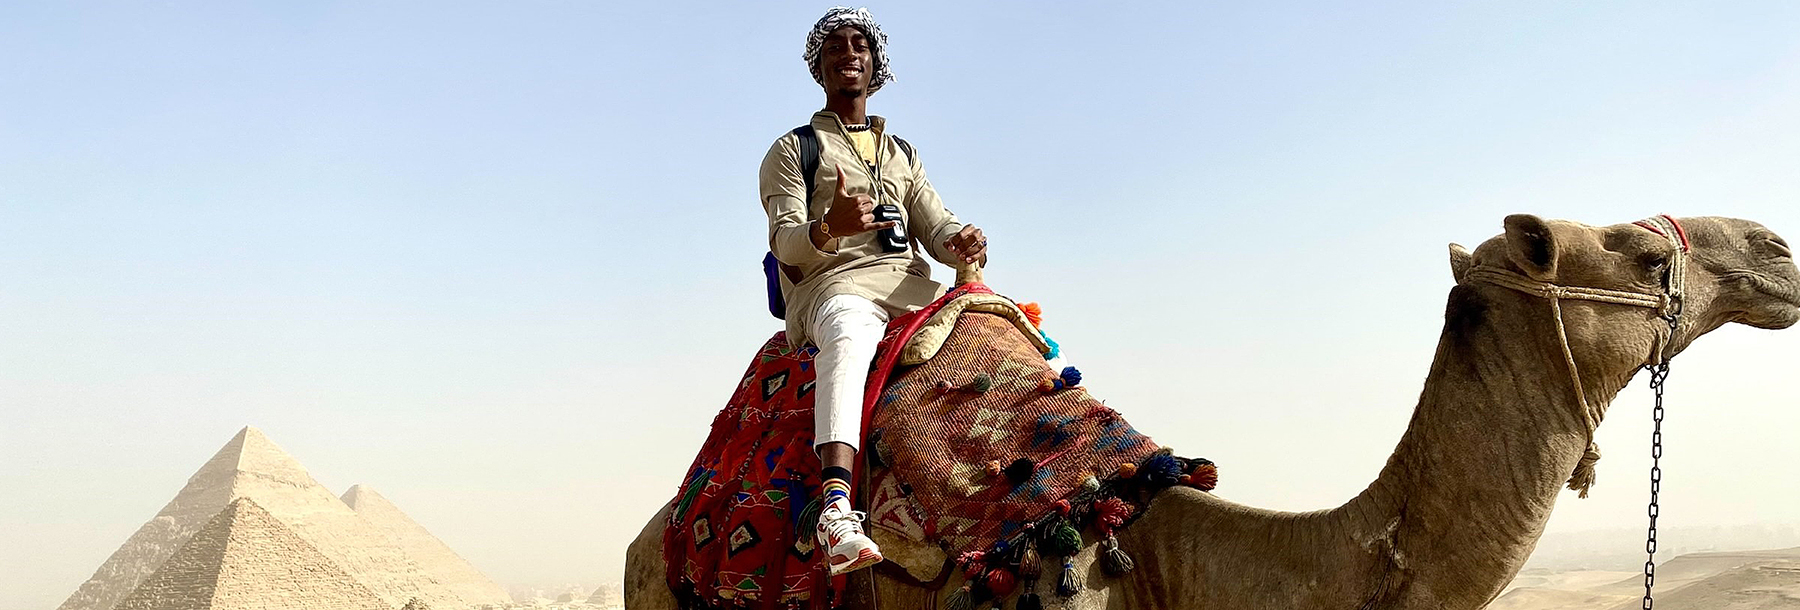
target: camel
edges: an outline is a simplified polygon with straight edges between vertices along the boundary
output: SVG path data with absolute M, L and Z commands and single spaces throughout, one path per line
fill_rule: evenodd
M 1800 276 L 1786 242 L 1756 222 L 1714 216 L 1678 219 L 1693 248 L 1683 262 L 1673 241 L 1632 222 L 1601 227 L 1515 214 L 1504 219 L 1504 232 L 1470 252 L 1451 244 L 1452 287 L 1436 354 L 1408 428 L 1374 483 L 1339 507 L 1303 513 L 1260 510 L 1179 485 L 1162 492 L 1138 521 L 1118 536 L 1136 559 L 1136 571 L 1112 578 L 1099 567 L 1091 534 L 1075 565 L 1086 590 L 1068 599 L 1053 595 L 1049 577 L 1038 585 L 1046 607 L 1082 609 L 1193 608 L 1211 610 L 1265 610 L 1480 609 L 1494 599 L 1530 556 L 1566 480 L 1583 465 L 1592 479 L 1591 432 L 1611 400 L 1658 351 L 1671 358 L 1700 336 L 1731 322 L 1767 329 L 1784 329 L 1800 321 Z M 1675 330 L 1654 308 L 1563 298 L 1555 311 L 1545 295 L 1480 279 L 1498 274 L 1537 282 L 1656 295 L 1666 292 L 1664 269 L 1685 269 L 1685 297 Z M 674 609 L 661 560 L 662 531 L 670 509 L 665 506 L 628 548 L 625 596 L 631 610 Z M 954 575 L 942 590 L 926 590 L 877 574 L 873 605 L 882 608 L 936 608 L 962 579 Z M 906 556 L 912 549 L 896 548 L 889 556 Z M 902 543 L 887 537 L 882 548 Z

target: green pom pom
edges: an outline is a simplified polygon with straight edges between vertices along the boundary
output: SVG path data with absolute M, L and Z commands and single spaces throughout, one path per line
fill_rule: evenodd
M 1050 530 L 1049 535 L 1043 542 L 1042 549 L 1044 553 L 1055 556 L 1066 556 L 1073 555 L 1079 552 L 1082 546 L 1081 532 L 1064 520 Z

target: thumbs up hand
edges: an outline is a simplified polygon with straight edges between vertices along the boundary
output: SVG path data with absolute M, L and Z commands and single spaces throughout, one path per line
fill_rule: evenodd
M 889 228 L 898 225 L 896 221 L 876 221 L 873 214 L 875 206 L 873 198 L 866 194 L 851 194 L 847 188 L 845 174 L 841 166 L 836 164 L 837 184 L 831 205 L 824 216 L 825 234 L 827 239 L 853 236 L 867 232 Z

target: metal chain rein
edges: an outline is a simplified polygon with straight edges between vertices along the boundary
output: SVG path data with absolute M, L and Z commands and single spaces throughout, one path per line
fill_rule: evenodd
M 1643 567 L 1645 591 L 1641 606 L 1643 610 L 1652 610 L 1654 605 L 1653 590 L 1655 579 L 1655 565 L 1654 558 L 1657 548 L 1657 521 L 1660 512 L 1659 497 L 1661 476 L 1660 461 L 1663 452 L 1661 427 L 1664 419 L 1664 392 L 1672 358 L 1664 354 L 1656 365 L 1648 367 L 1651 376 L 1650 385 L 1654 392 L 1652 448 L 1651 446 L 1652 467 L 1650 471 L 1650 491 L 1647 512 L 1649 520 L 1646 544 L 1647 559 Z M 1664 317 L 1668 320 L 1670 330 L 1669 341 L 1672 342 L 1678 329 L 1680 314 L 1680 302 L 1676 300 L 1674 313 Z

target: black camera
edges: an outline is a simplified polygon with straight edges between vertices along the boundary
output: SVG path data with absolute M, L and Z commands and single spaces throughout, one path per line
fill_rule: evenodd
M 884 252 L 892 253 L 908 251 L 908 237 L 900 209 L 895 204 L 882 204 L 874 207 L 873 214 L 875 222 L 891 221 L 896 222 L 894 226 L 878 231 L 877 240 L 880 244 Z

